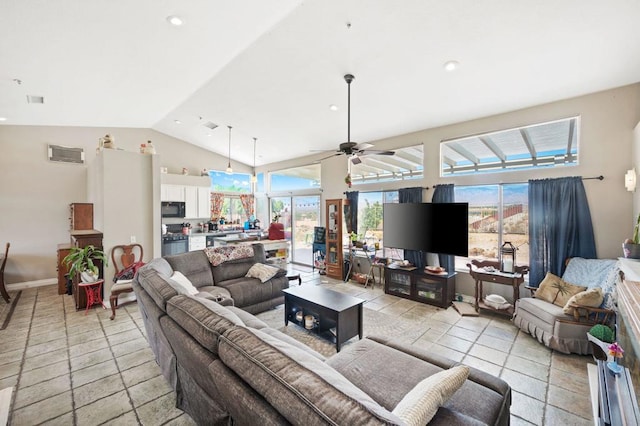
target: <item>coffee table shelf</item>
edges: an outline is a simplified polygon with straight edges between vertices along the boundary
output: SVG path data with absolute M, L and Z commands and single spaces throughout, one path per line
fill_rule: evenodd
M 299 286 L 283 290 L 285 297 L 284 321 L 286 326 L 290 322 L 305 328 L 305 315 L 312 315 L 315 319 L 314 326 L 309 330 L 335 342 L 338 353 L 342 344 L 357 335 L 362 338 L 362 329 L 363 306 L 364 300 L 335 291 L 315 286 Z M 296 314 L 300 311 L 304 312 L 302 320 L 296 319 Z

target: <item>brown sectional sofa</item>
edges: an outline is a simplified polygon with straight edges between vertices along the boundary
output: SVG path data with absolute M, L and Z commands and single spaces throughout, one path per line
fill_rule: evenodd
M 212 272 L 212 276 L 225 277 L 224 281 L 205 282 L 206 268 L 192 266 L 186 257 L 198 258 L 190 253 L 154 260 L 140 270 L 133 283 L 151 347 L 163 373 L 177 394 L 177 406 L 187 412 L 199 424 L 281 424 L 406 424 L 392 412 L 400 400 L 423 379 L 444 370 L 454 367 L 457 363 L 429 352 L 381 338 L 369 337 L 347 346 L 339 353 L 327 359 L 294 339 L 272 328 L 239 306 L 223 306 L 203 296 L 217 293 L 220 287 L 227 288 L 234 299 L 240 277 Z M 509 425 L 510 387 L 502 380 L 471 367 L 469 376 L 460 389 L 439 409 L 430 424 L 443 425 Z M 165 279 L 173 273 L 175 266 L 204 292 L 195 296 L 177 294 Z M 280 284 L 272 283 L 257 293 L 243 287 L 241 300 L 255 312 L 259 307 L 270 305 L 277 297 L 269 297 L 265 305 L 247 293 L 265 295 Z M 257 280 L 252 286 L 265 286 Z

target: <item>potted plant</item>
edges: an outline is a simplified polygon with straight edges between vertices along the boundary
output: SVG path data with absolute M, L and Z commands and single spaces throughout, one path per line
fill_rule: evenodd
M 640 214 L 639 214 L 634 227 L 633 237 L 630 239 L 626 239 L 623 243 L 623 249 L 624 257 L 634 259 L 640 259 Z
M 587 334 L 587 337 L 590 343 L 594 360 L 612 361 L 613 359 L 609 352 L 609 345 L 614 342 L 614 333 L 611 327 L 601 324 L 596 324 L 591 328 Z
M 88 245 L 82 248 L 78 247 L 72 247 L 69 254 L 62 261 L 68 266 L 69 276 L 73 277 L 79 274 L 82 282 L 96 282 L 99 278 L 99 270 L 96 264 L 97 260 L 103 262 L 104 266 L 108 266 L 107 258 L 102 250 L 92 245 Z

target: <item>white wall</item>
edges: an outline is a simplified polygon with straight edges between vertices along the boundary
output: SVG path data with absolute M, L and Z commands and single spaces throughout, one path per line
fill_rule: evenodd
M 140 144 L 152 139 L 158 153 L 157 167 L 168 167 L 170 173 L 180 173 L 183 167 L 187 167 L 190 173 L 196 175 L 204 168 L 224 170 L 227 164 L 227 158 L 149 129 L 36 126 L 18 126 L 0 125 L 0 246 L 6 241 L 12 243 L 5 272 L 5 280 L 8 284 L 56 277 L 56 244 L 69 242 L 69 204 L 73 202 L 87 202 L 88 179 L 87 166 L 94 161 L 99 138 L 108 133 L 114 135 L 116 147 L 132 152 L 139 152 Z M 84 165 L 50 162 L 47 158 L 47 144 L 79 147 L 85 149 L 86 161 Z M 251 167 L 232 162 L 233 170 L 251 172 Z

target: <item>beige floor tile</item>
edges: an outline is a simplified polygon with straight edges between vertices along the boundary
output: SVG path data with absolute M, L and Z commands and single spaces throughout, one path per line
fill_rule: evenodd
M 20 384 L 20 388 L 25 388 L 60 376 L 69 374 L 69 368 L 68 361 L 67 360 L 56 363 L 21 373 Z
M 452 336 L 447 333 L 439 338 L 436 343 L 449 348 L 463 353 L 467 353 L 473 344 L 472 342 L 453 336 Z
M 480 335 L 480 331 L 475 331 L 465 328 L 460 327 L 459 321 L 455 326 L 451 327 L 447 332 L 448 335 L 463 339 L 472 342 L 476 341 Z
M 20 388 L 15 390 L 15 399 L 13 407 L 14 409 L 26 406 L 66 392 L 71 391 L 70 375 L 65 375 L 28 387 Z
M 123 371 L 150 361 L 154 361 L 154 355 L 150 348 L 144 348 L 144 349 L 118 357 L 116 359 L 117 364 L 120 370 Z
M 466 355 L 462 361 L 462 363 L 475 368 L 482 371 L 495 376 L 500 376 L 500 374 L 502 367 L 484 360 L 468 355 Z
M 182 415 L 182 411 L 175 407 L 175 394 L 170 393 L 137 408 L 136 411 L 142 423 L 150 425 L 159 424 L 178 417 Z
M 516 371 L 545 382 L 548 380 L 550 367 L 515 355 L 510 355 L 507 359 L 505 366 L 506 367 L 511 370 Z
M 72 425 L 73 423 L 74 414 L 73 412 L 69 412 L 64 414 L 53 419 L 48 420 L 41 424 L 40 426 L 65 426 Z
M 518 372 L 506 368 L 502 370 L 500 377 L 507 382 L 511 386 L 513 390 L 521 393 L 538 400 L 544 403 L 547 392 L 547 381 L 539 380 Z
M 94 352 L 108 348 L 109 344 L 107 340 L 103 338 L 96 340 L 91 340 L 91 341 L 71 346 L 69 346 L 69 354 L 71 358 L 76 358 Z
M 72 371 L 75 371 L 108 361 L 113 359 L 113 355 L 111 352 L 110 348 L 106 347 L 106 348 L 99 349 L 70 359 L 71 367 Z
M 468 353 L 468 354 L 475 357 L 485 360 L 500 366 L 503 366 L 506 361 L 507 354 L 498 350 L 485 346 L 475 343 Z
M 18 409 L 12 411 L 12 424 L 17 425 L 32 425 L 39 424 L 48 420 L 56 418 L 64 414 L 72 411 L 72 402 L 71 393 L 70 391 Z
M 465 354 L 435 343 L 433 343 L 430 348 L 434 352 L 441 356 L 447 357 L 457 362 L 461 362 L 464 358 Z
M 128 330 L 137 329 L 136 323 L 132 320 L 126 320 L 128 321 L 114 322 L 106 322 L 102 325 L 104 325 L 104 331 L 107 336 L 116 334 L 121 333 Z
M 1 365 L 0 366 L 0 379 L 13 376 L 19 374 L 21 366 L 21 362 L 20 361 L 16 361 L 14 362 Z
M 79 408 L 76 411 L 77 425 L 97 425 L 116 418 L 129 411 L 133 408 L 125 390 L 119 392 Z
M 0 353 L 9 352 L 18 350 L 23 351 L 26 345 L 26 338 L 19 338 L 12 335 L 12 339 L 3 339 L 0 343 Z
M 28 371 L 32 370 L 36 368 L 40 368 L 49 365 L 68 360 L 68 352 L 67 348 L 61 348 L 61 349 L 47 353 L 31 357 L 27 357 L 24 362 L 23 371 Z
M 518 392 L 512 392 L 512 397 L 511 414 L 536 425 L 542 425 L 545 405 L 543 402 Z
M 89 330 L 91 331 L 86 331 L 79 333 L 72 334 L 68 335 L 68 344 L 71 346 L 84 345 L 91 346 L 90 342 L 97 340 L 105 341 L 105 337 L 102 332 L 98 333 L 94 330 Z
M 552 425 L 575 426 L 588 426 L 593 425 L 593 420 L 591 420 L 591 416 L 589 412 L 589 419 L 584 418 L 573 414 L 555 407 L 551 405 L 547 405 L 545 412 L 545 425 Z
M 74 400 L 76 409 L 92 403 L 111 395 L 116 394 L 125 387 L 119 374 L 114 374 L 88 384 L 74 388 Z
M 24 353 L 24 351 L 19 349 L 17 350 L 13 350 L 8 352 L 0 353 L 0 365 L 2 365 L 15 362 L 17 361 L 21 361 Z
M 197 424 L 186 414 L 182 414 L 182 415 L 164 424 L 164 426 L 194 426 Z
M 139 339 L 142 337 L 140 330 L 136 328 L 115 334 L 108 335 L 107 338 L 110 345 L 115 345 L 129 341 Z
M 591 408 L 590 394 L 587 387 L 583 393 L 578 393 L 572 392 L 554 385 L 549 385 L 548 404 L 562 409 L 571 413 L 587 419 L 591 418 Z
M 553 352 L 552 357 L 551 367 L 587 379 L 587 363 L 594 363 L 591 355 L 569 355 Z
M 138 407 L 164 395 L 171 393 L 172 389 L 167 383 L 163 376 L 157 376 L 146 381 L 137 384 L 128 388 L 129 394 L 133 402 L 134 407 Z
M 116 364 L 114 360 L 109 360 L 98 364 L 72 372 L 71 376 L 72 378 L 72 384 L 75 388 L 95 381 L 106 376 L 117 373 L 118 371 Z
M 549 383 L 573 392 L 582 393 L 586 389 L 588 389 L 588 377 L 583 377 L 583 376 L 570 373 L 560 370 L 554 368 L 550 368 L 550 374 Z
M 534 423 L 529 422 L 519 417 L 515 416 L 512 414 L 510 417 L 510 426 L 535 426 Z
M 507 353 L 511 350 L 512 342 L 494 337 L 486 334 L 481 334 L 477 340 L 477 343 L 481 344 L 484 346 L 490 347 L 499 351 Z
M 121 372 L 124 383 L 128 388 L 137 384 L 155 377 L 161 374 L 160 370 L 157 364 L 153 360 L 148 362 L 140 365 Z
M 140 424 L 136 412 L 132 410 L 104 423 L 103 422 L 103 426 L 128 426 L 138 424 Z
M 134 340 L 125 342 L 116 345 L 110 346 L 113 353 L 116 358 L 130 353 L 136 352 L 142 349 L 148 348 L 149 346 L 148 342 L 143 339 Z
M 39 355 L 66 348 L 66 339 L 60 339 L 35 345 L 31 345 L 27 346 L 25 353 L 27 357 L 31 357 Z
M 497 327 L 490 324 L 485 329 L 483 332 L 483 335 L 492 337 L 511 342 L 515 340 L 518 333 L 517 329 L 515 327 L 512 329 L 506 329 L 501 327 Z
M 474 332 L 481 333 L 485 329 L 490 322 L 488 318 L 478 316 L 478 317 L 465 316 L 460 318 L 456 323 L 456 326 L 469 330 L 476 331 Z
M 516 343 L 513 345 L 510 353 L 535 362 L 546 365 L 551 365 L 551 351 L 547 348 L 539 344 L 535 347 L 531 347 L 526 344 L 520 344 L 517 340 Z

